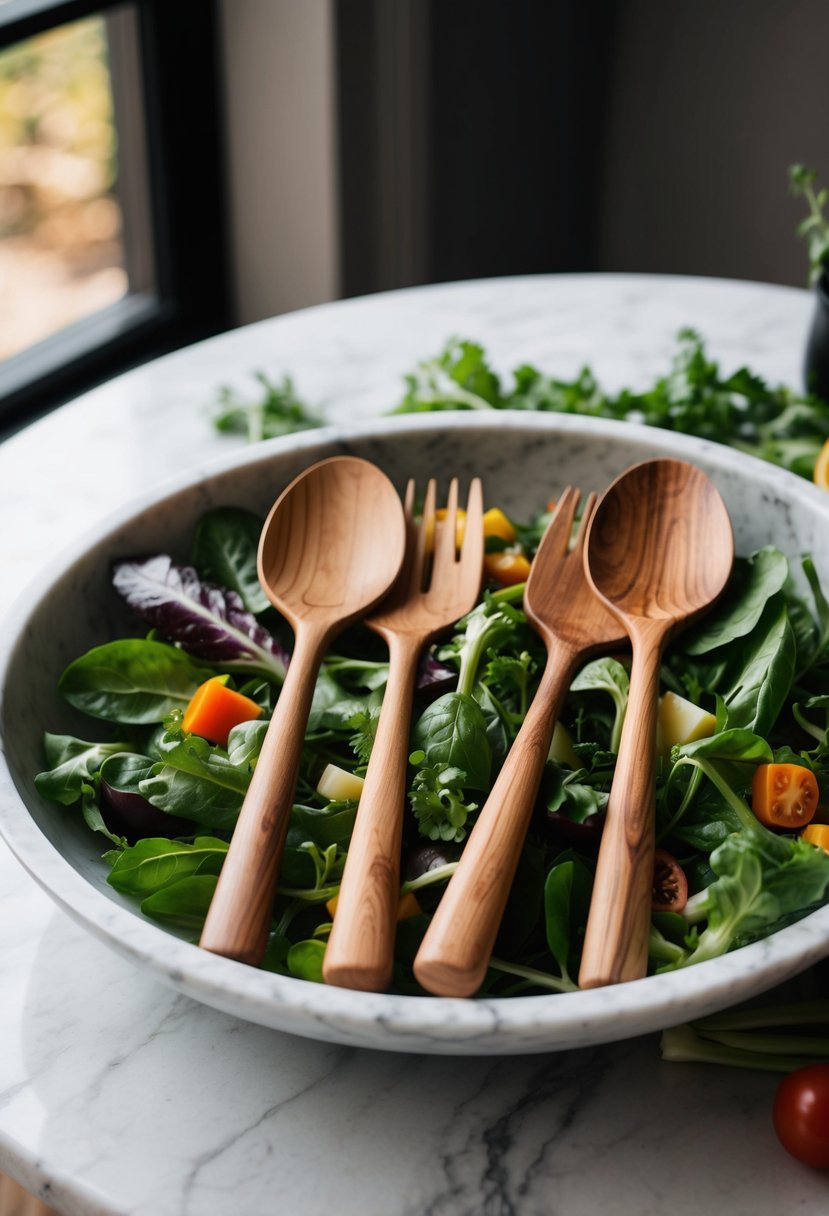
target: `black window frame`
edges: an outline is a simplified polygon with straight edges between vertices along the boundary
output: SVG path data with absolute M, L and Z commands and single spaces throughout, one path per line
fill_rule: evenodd
M 154 286 L 150 292 L 130 292 L 122 299 L 0 363 L 0 437 L 106 379 L 144 361 L 229 328 L 234 322 L 230 283 L 220 45 L 219 0 L 10 0 L 0 6 L 0 50 L 56 27 L 91 16 L 131 8 L 135 15 L 140 51 L 140 81 L 146 148 L 148 210 L 154 245 Z

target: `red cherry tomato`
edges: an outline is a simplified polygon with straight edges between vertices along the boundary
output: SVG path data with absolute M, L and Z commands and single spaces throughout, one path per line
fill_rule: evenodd
M 688 885 L 686 876 L 676 859 L 666 850 L 659 848 L 655 850 L 654 863 L 654 874 L 652 890 L 652 911 L 657 912 L 668 912 L 681 913 L 688 901 Z
M 778 1088 L 773 1107 L 773 1120 L 776 1133 L 783 1147 L 799 1161 L 816 1168 L 829 1169 L 829 1063 L 819 1063 L 800 1068 L 785 1077 Z

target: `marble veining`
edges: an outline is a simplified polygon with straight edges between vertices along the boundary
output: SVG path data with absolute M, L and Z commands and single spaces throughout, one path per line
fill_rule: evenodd
M 147 953 L 144 923 L 112 901 L 101 921 L 139 926 L 123 959 L 49 901 L 4 847 L 0 847 L 0 1165 L 64 1213 L 164 1216 L 262 1216 L 275 1210 L 369 1216 L 635 1213 L 640 1216 L 728 1210 L 772 1216 L 796 1206 L 806 1216 L 825 1212 L 826 1180 L 798 1167 L 776 1146 L 767 1115 L 776 1080 L 765 1074 L 659 1063 L 657 1035 L 565 1050 L 524 1018 L 531 1056 L 459 1056 L 456 1013 L 447 1010 L 448 1055 L 424 1056 L 416 1017 L 401 1032 L 406 1050 L 376 1052 L 296 1037 L 209 1007 L 210 976 L 180 965 L 171 937 L 167 981 L 202 988 L 198 1003 L 137 965 Z M 334 425 L 372 419 L 400 400 L 403 373 L 455 333 L 483 340 L 502 375 L 526 359 L 555 374 L 571 375 L 589 361 L 606 387 L 641 386 L 666 370 L 679 327 L 695 325 L 725 369 L 747 364 L 774 382 L 796 383 L 812 304 L 808 293 L 743 283 L 632 276 L 546 276 L 419 289 L 314 309 L 230 333 L 121 377 L 29 428 L 0 447 L 0 485 L 5 519 L 25 521 L 4 531 L 0 610 L 16 620 L 15 597 L 59 554 L 76 550 L 107 516 L 150 492 L 163 496 L 196 468 L 222 486 L 217 463 L 244 444 L 210 432 L 209 413 L 218 383 L 253 389 L 250 371 L 292 372 L 302 395 L 321 404 Z M 804 506 L 786 481 L 769 486 L 777 537 L 803 538 Z M 829 932 L 815 917 L 801 926 L 801 965 L 825 956 Z M 761 942 L 745 970 L 773 967 L 774 983 L 788 975 L 786 951 Z M 511 1014 L 482 1007 L 475 1035 L 508 1034 Z M 95 868 L 94 844 L 81 874 L 64 863 L 73 901 Z M 344 1008 L 315 1011 L 321 1032 L 343 1033 Z M 713 999 L 719 1006 L 741 995 L 724 965 Z M 310 1015 L 301 984 L 285 1006 L 297 1024 Z M 581 468 L 586 444 L 573 433 L 566 459 Z M 724 495 L 737 488 L 727 459 L 716 473 Z M 591 1017 L 583 1017 L 567 1033 L 589 1043 Z M 680 991 L 664 996 L 681 1021 L 688 1003 Z M 117 609 L 109 604 L 87 627 L 108 627 Z M 613 998 L 619 1019 L 634 1017 L 620 989 Z M 807 543 L 828 558 L 822 524 Z M 176 523 L 176 505 L 156 520 L 162 534 Z M 365 1042 L 359 1016 L 348 1031 L 350 1043 Z M 511 459 L 532 458 L 537 447 L 531 438 Z M 43 689 L 54 673 L 45 661 L 37 677 Z M 246 1002 L 270 999 L 245 984 Z M 441 442 L 429 441 L 429 460 L 440 454 Z M 20 705 L 20 732 L 33 728 Z M 95 476 L 77 477 L 79 461 Z

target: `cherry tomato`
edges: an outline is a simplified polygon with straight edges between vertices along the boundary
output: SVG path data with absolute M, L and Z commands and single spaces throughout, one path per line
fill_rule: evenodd
M 773 1107 L 773 1123 L 778 1138 L 785 1149 L 798 1160 L 814 1168 L 829 1169 L 829 1063 L 818 1063 L 800 1068 L 785 1077 L 778 1088 Z
M 817 808 L 819 793 L 816 777 L 810 769 L 791 763 L 771 763 L 759 765 L 755 771 L 752 784 L 752 808 L 756 816 L 765 826 L 796 830 L 810 822 Z
M 685 907 L 688 897 L 688 883 L 684 872 L 675 858 L 665 849 L 656 849 L 654 857 L 654 875 L 652 893 L 652 910 L 656 912 L 669 912 L 680 913 Z

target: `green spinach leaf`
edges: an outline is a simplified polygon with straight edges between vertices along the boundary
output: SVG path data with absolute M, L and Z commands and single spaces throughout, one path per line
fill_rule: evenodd
M 44 749 L 46 761 L 51 767 L 35 776 L 35 785 L 40 795 L 65 805 L 72 805 L 81 797 L 82 789 L 99 770 L 107 758 L 131 750 L 130 744 L 124 742 L 92 743 L 71 736 L 48 733 L 44 734 Z
M 92 716 L 120 723 L 147 724 L 160 722 L 176 708 L 185 708 L 200 684 L 213 674 L 209 669 L 198 665 L 184 652 L 171 645 L 150 639 L 127 639 L 108 643 L 92 649 L 68 666 L 60 678 L 58 689 L 69 703 Z
M 197 932 L 201 930 L 210 907 L 218 879 L 214 874 L 202 873 L 185 877 L 174 883 L 161 889 L 144 899 L 141 904 L 141 911 L 148 916 L 170 926 Z
M 213 747 L 199 736 L 187 735 L 167 752 L 164 761 L 154 766 L 153 775 L 139 783 L 139 793 L 166 813 L 193 820 L 210 828 L 224 830 L 234 826 L 250 781 L 250 770 L 232 764 L 221 748 Z
M 125 894 L 142 897 L 152 894 L 186 877 L 202 874 L 218 875 L 228 848 L 227 842 L 213 837 L 199 836 L 191 843 L 170 840 L 166 838 L 145 838 L 122 851 L 107 853 L 107 859 L 113 864 L 107 880 L 115 889 Z
M 465 788 L 483 791 L 488 788 L 492 762 L 492 751 L 487 732 L 487 724 L 480 706 L 470 695 L 453 692 L 445 694 L 427 707 L 415 725 L 413 740 L 415 748 L 423 751 L 427 764 L 431 766 L 442 764 L 461 770 L 464 775 L 462 783 Z
M 560 856 L 548 872 L 544 887 L 545 928 L 548 946 L 560 968 L 563 978 L 577 975 L 593 884 L 591 872 L 577 854 L 571 852 Z
M 257 567 L 258 546 L 263 522 L 256 514 L 238 507 L 219 507 L 205 512 L 198 522 L 193 543 L 192 560 L 202 579 L 235 591 L 239 594 L 247 610 L 255 615 L 264 611 L 271 605 L 259 582 Z
M 789 565 L 785 556 L 775 548 L 769 546 L 759 550 L 747 559 L 737 559 L 725 595 L 703 622 L 682 645 L 687 654 L 699 656 L 751 633 L 760 619 L 769 600 L 784 588 L 789 572 Z

